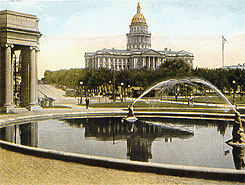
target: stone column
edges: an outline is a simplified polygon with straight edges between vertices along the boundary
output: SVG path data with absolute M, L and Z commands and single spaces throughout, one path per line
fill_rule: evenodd
M 143 67 L 147 66 L 146 65 L 146 59 L 147 58 L 143 57 Z
M 158 60 L 159 62 L 159 58 L 158 57 L 155 58 L 156 60 L 155 59 L 156 63 L 156 68 L 158 68 L 159 64 Z
M 124 59 L 122 58 L 120 59 L 121 63 L 121 69 L 124 70 Z
M 21 71 L 21 88 L 20 101 L 20 105 L 23 107 L 27 107 L 29 102 L 29 70 L 29 48 L 22 48 L 21 53 Z
M 152 66 L 151 61 L 151 57 L 148 58 L 149 62 L 148 65 L 150 66 L 148 66 L 150 70 Z
M 30 90 L 29 105 L 32 106 L 37 104 L 36 99 L 36 89 L 37 83 L 36 66 L 36 55 L 35 57 L 36 52 L 34 48 L 32 47 L 30 47 L 30 76 L 29 82 L 30 86 Z
M 35 66 L 36 70 L 35 68 L 36 72 L 36 76 L 35 76 L 37 80 L 36 81 L 36 85 L 35 98 L 35 102 L 38 103 L 38 97 L 39 99 L 38 92 L 38 68 L 39 56 L 38 58 L 39 54 L 38 56 L 40 50 L 38 49 L 40 48 L 36 48 L 35 52 L 35 56 L 36 64 Z
M 147 66 L 150 70 L 151 64 L 150 66 L 151 60 L 150 62 L 150 57 L 148 57 L 148 66 Z
M 36 52 L 37 48 L 30 47 L 29 54 L 29 104 L 28 109 L 31 111 L 41 111 L 42 109 L 39 105 L 38 107 L 37 94 L 37 87 L 38 83 L 37 74 L 37 59 Z
M 10 98 L 13 98 L 13 91 L 12 93 L 13 85 L 12 72 L 13 72 L 12 68 L 11 53 L 11 48 L 13 48 L 13 45 L 6 44 L 5 53 L 5 85 L 5 90 L 4 97 L 5 95 L 4 107 L 10 107 L 14 106 L 12 104 L 13 100 Z

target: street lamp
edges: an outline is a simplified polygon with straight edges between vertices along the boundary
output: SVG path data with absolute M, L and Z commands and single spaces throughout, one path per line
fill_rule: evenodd
M 109 95 L 111 91 L 111 81 L 109 81 Z
M 235 87 L 236 81 L 234 80 L 232 81 L 233 87 L 233 104 L 236 108 L 236 97 L 235 99 L 236 96 L 235 91 Z
M 121 102 L 123 102 L 123 88 L 124 84 L 125 83 L 121 82 Z
M 129 98 L 130 86 L 129 84 L 128 87 L 128 92 L 127 93 Z
M 81 82 L 79 83 L 81 87 L 81 95 L 80 104 L 82 104 L 82 100 L 83 92 L 83 87 L 82 89 L 83 85 L 83 81 L 79 81 Z

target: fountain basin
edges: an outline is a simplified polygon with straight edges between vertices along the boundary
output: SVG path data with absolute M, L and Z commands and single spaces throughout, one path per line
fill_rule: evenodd
M 125 170 L 140 171 L 144 171 L 162 174 L 174 175 L 191 177 L 212 179 L 227 180 L 231 180 L 244 182 L 244 171 L 239 171 L 232 169 L 215 168 L 201 167 L 187 166 L 183 165 L 165 164 L 161 164 L 150 162 L 144 162 L 130 161 L 123 159 L 115 159 L 110 157 L 94 156 L 82 154 L 76 154 L 72 153 L 40 148 L 25 146 L 4 141 L 0 140 L 1 147 L 24 153 L 38 156 L 39 157 L 53 158 L 55 159 L 74 162 L 84 163 L 84 164 L 100 166 Z M 13 124 L 18 122 L 20 123 L 26 121 L 41 120 L 49 118 L 68 118 L 82 116 L 87 118 L 91 117 L 104 117 L 110 115 L 114 115 L 121 118 L 124 113 L 109 113 L 101 112 L 96 114 L 92 113 L 77 113 L 55 114 L 50 114 L 35 116 L 26 117 L 22 117 L 15 119 L 9 120 L 5 120 L 5 122 L 1 122 L 2 125 L 8 125 Z

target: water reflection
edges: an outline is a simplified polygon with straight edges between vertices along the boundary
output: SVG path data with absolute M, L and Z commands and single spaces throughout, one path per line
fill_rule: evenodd
M 87 120 L 79 119 L 68 119 L 63 121 L 73 127 L 85 127 L 85 138 L 95 138 L 102 141 L 113 141 L 114 144 L 116 140 L 127 140 L 127 155 L 130 160 L 149 162 L 147 161 L 152 158 L 152 152 L 151 150 L 153 141 L 161 138 L 165 138 L 165 141 L 171 140 L 174 138 L 180 138 L 185 139 L 193 137 L 193 133 L 178 129 L 174 129 L 170 127 L 164 127 L 160 125 L 156 125 L 138 121 L 139 122 L 133 123 L 121 122 L 120 119 L 114 119 L 98 119 L 85 119 Z
M 19 144 L 35 147 L 38 147 L 38 124 L 34 122 L 30 122 L 32 123 L 28 123 L 17 125 L 5 127 L 0 129 L 0 139 L 3 140 L 14 143 Z

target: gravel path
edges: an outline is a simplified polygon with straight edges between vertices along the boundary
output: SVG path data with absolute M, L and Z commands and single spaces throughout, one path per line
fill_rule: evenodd
M 159 175 L 152 173 L 133 172 L 123 171 L 112 169 L 91 166 L 69 162 L 64 162 L 62 161 L 36 157 L 18 153 L 6 150 L 0 148 L 0 162 L 1 166 L 0 171 L 0 184 L 69 184 L 136 184 L 170 184 L 168 185 L 177 184 L 234 184 L 234 182 L 215 181 L 200 179 L 179 177 L 163 175 Z

